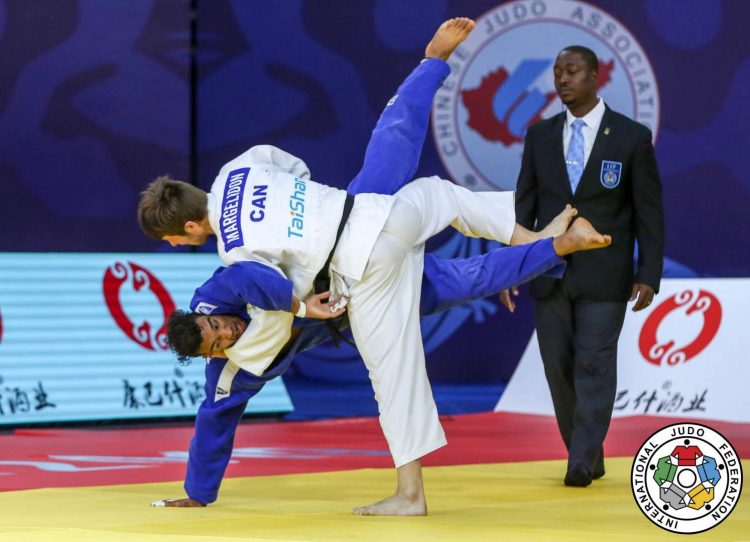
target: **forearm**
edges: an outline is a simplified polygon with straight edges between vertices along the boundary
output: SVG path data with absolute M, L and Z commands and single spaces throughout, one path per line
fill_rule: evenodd
M 227 466 L 230 460 L 234 444 L 235 431 L 244 412 L 249 399 L 259 392 L 265 382 L 261 381 L 251 387 L 243 389 L 232 389 L 231 381 L 226 395 L 217 396 L 216 392 L 223 372 L 229 362 L 214 359 L 206 368 L 206 398 L 199 408 L 195 424 L 195 432 L 190 445 L 186 477 L 184 486 L 187 494 L 190 498 L 205 504 L 215 501 Z
M 661 184 L 650 132 L 640 142 L 633 165 L 633 200 L 636 238 L 638 242 L 638 269 L 636 282 L 647 284 L 658 292 L 663 265 L 664 247 L 664 222 Z
M 196 421 L 196 431 L 190 445 L 186 477 L 184 486 L 187 496 L 204 504 L 208 504 L 216 500 L 221 483 L 233 449 L 235 431 L 247 404 L 246 400 L 232 408 L 221 412 L 199 411 Z

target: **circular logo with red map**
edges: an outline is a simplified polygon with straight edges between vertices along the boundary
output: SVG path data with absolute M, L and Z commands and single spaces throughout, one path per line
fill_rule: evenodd
M 602 9 L 581 1 L 519 0 L 501 5 L 479 17 L 475 29 L 450 58 L 451 73 L 433 101 L 432 118 L 433 135 L 444 166 L 456 182 L 473 190 L 514 190 L 519 173 L 526 130 L 531 124 L 565 110 L 554 91 L 553 68 L 556 56 L 565 46 L 580 45 L 593 49 L 599 59 L 598 93 L 612 109 L 648 126 L 656 136 L 659 123 L 659 94 L 653 70 L 643 49 L 627 28 Z
M 653 309 L 643 326 L 639 338 L 639 350 L 644 359 L 652 364 L 673 366 L 690 360 L 706 348 L 717 335 L 722 319 L 722 307 L 717 297 L 710 292 L 701 289 L 697 291 L 687 290 L 672 296 Z M 670 333 L 696 328 L 697 334 L 688 341 L 682 344 Z M 667 325 L 670 318 L 675 320 L 674 326 Z M 688 319 L 696 320 L 695 325 L 691 325 Z
M 739 501 L 742 488 L 742 465 L 736 451 L 725 437 L 708 426 L 692 423 L 680 423 L 665 427 L 650 436 L 635 455 L 631 471 L 631 485 L 636 503 L 647 518 L 660 527 L 668 531 L 686 534 L 703 532 L 716 526 L 729 516 Z
M 122 331 L 132 340 L 142 347 L 149 350 L 164 350 L 168 348 L 166 337 L 166 323 L 169 315 L 176 307 L 169 293 L 162 283 L 148 270 L 133 262 L 116 262 L 105 271 L 103 282 L 103 291 L 106 304 L 113 318 Z M 126 285 L 136 292 L 150 292 L 155 298 L 159 305 L 159 318 L 157 322 L 153 323 L 147 320 L 135 324 L 123 309 L 122 293 Z

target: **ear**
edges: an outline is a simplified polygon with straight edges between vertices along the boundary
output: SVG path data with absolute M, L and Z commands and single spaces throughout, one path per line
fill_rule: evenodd
M 201 228 L 200 224 L 194 221 L 187 221 L 184 226 L 184 228 L 185 232 L 189 234 L 193 233 L 197 233 L 199 232 Z

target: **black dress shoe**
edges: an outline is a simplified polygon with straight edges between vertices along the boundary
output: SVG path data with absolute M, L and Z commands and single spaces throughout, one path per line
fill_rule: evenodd
M 592 477 L 588 470 L 583 465 L 575 464 L 569 467 L 564 480 L 564 485 L 571 487 L 586 487 L 590 485 L 592 481 Z

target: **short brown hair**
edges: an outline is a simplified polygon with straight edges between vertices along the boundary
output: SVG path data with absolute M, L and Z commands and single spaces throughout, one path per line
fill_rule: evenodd
M 199 222 L 207 216 L 207 196 L 204 191 L 188 183 L 172 179 L 167 176 L 160 176 L 148 185 L 145 191 L 141 192 L 141 198 L 138 207 L 138 223 L 146 235 L 154 239 L 161 239 L 166 235 L 185 235 L 184 225 L 188 221 L 194 221 Z

